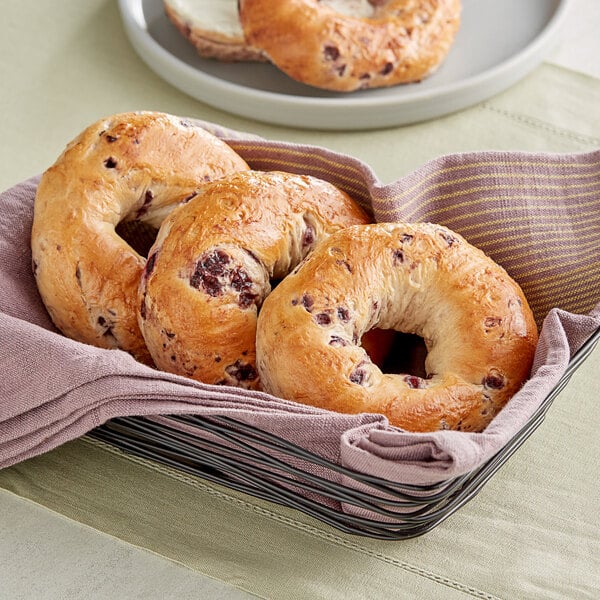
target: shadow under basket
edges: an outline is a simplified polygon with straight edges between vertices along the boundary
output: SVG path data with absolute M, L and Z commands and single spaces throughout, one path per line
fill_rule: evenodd
M 600 338 L 599 328 L 574 355 L 559 382 L 520 431 L 496 454 L 480 467 L 462 476 L 426 486 L 395 483 L 349 470 L 276 436 L 228 417 L 171 416 L 167 419 L 210 435 L 209 440 L 143 417 L 125 417 L 114 419 L 91 431 L 88 435 L 128 453 L 278 504 L 297 509 L 347 533 L 381 539 L 398 540 L 419 536 L 433 529 L 476 495 L 486 483 L 540 425 L 553 401 L 566 385 L 575 371 L 591 353 Z M 373 514 L 374 518 L 359 517 L 350 507 Z M 356 483 L 357 487 L 350 487 L 335 480 L 343 478 Z M 330 472 L 331 477 L 315 475 L 315 470 Z

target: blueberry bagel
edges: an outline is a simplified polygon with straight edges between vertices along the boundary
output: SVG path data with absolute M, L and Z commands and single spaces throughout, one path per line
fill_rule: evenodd
M 261 50 L 281 70 L 293 79 L 318 88 L 345 92 L 369 88 L 377 88 L 419 81 L 433 73 L 446 57 L 453 43 L 460 24 L 461 0 L 300 0 L 240 0 L 240 18 L 246 41 Z
M 456 430 L 481 431 L 528 378 L 538 338 L 534 317 L 520 288 L 501 267 L 459 235 L 439 225 L 391 223 L 350 227 L 334 234 L 316 248 L 295 273 L 289 275 L 264 302 L 257 325 L 257 364 L 264 390 L 286 399 L 345 413 L 382 413 L 394 425 L 410 431 Z M 382 373 L 359 343 L 364 333 L 374 328 L 389 329 L 422 337 L 426 346 L 425 377 L 407 373 Z
M 318 241 L 346 226 L 369 222 L 368 217 L 348 195 L 327 182 L 311 177 L 279 172 L 244 171 L 207 184 L 192 201 L 174 211 L 163 223 L 153 246 L 140 284 L 139 299 L 139 324 L 154 362 L 160 369 L 190 377 L 207 383 L 232 385 L 257 390 L 260 385 L 255 362 L 255 334 L 258 309 L 271 291 L 272 283 L 285 277 L 312 249 Z
M 115 115 L 97 122 L 89 127 L 70 143 L 55 163 L 42 176 L 36 195 L 31 239 L 33 267 L 39 291 L 53 322 L 66 335 L 79 341 L 106 348 L 119 348 L 129 352 L 142 362 L 151 362 L 137 323 L 137 287 L 146 260 L 116 232 L 116 226 L 125 221 L 141 221 L 157 228 L 173 206 L 191 198 L 202 184 L 233 171 L 249 169 L 244 160 L 228 146 L 210 133 L 179 118 L 160 113 L 140 112 Z

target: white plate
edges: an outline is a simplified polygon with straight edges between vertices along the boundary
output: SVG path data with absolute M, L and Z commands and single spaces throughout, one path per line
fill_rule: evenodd
M 295 82 L 271 65 L 251 63 L 225 63 L 201 58 L 165 16 L 161 0 L 118 0 L 124 24 L 132 45 L 148 66 L 169 83 L 193 97 L 217 108 L 242 116 L 266 122 L 288 126 L 337 130 L 350 130 L 397 126 L 433 118 L 456 111 L 486 99 L 511 86 L 539 64 L 557 37 L 569 0 L 463 0 L 461 28 L 449 55 L 438 71 L 421 83 L 348 93 L 326 92 Z

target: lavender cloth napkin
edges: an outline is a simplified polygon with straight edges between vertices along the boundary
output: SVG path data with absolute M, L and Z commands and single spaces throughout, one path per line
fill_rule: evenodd
M 389 426 L 383 415 L 343 415 L 288 402 L 263 393 L 203 384 L 148 368 L 121 351 L 98 349 L 66 338 L 54 328 L 39 297 L 31 270 L 30 233 L 37 177 L 0 194 L 0 468 L 53 449 L 116 417 L 136 415 L 158 417 L 177 414 L 226 415 L 280 436 L 341 465 L 392 481 L 421 484 L 444 480 L 472 471 L 496 453 L 519 431 L 559 381 L 576 349 L 600 326 L 600 152 L 564 155 L 487 152 L 444 156 L 389 185 L 382 184 L 367 164 L 322 148 L 267 141 L 202 123 L 236 149 L 254 169 L 278 169 L 315 175 L 342 187 L 372 212 L 377 220 L 430 220 L 447 225 L 489 253 L 521 283 L 542 329 L 531 378 L 482 434 L 445 431 L 424 434 L 408 433 Z

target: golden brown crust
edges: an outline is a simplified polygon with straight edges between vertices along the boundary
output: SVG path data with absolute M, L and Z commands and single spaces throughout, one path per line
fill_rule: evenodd
M 480 432 L 528 378 L 538 337 L 533 315 L 520 288 L 503 269 L 457 234 L 439 225 L 394 223 L 351 227 L 336 233 L 319 245 L 295 273 L 288 276 L 266 300 L 259 315 L 257 331 L 257 365 L 264 389 L 280 397 L 345 413 L 383 413 L 392 424 L 415 432 L 450 428 Z M 375 327 L 415 334 L 424 338 L 428 351 L 426 362 L 427 379 L 408 374 L 383 374 L 360 345 L 362 334 Z
M 177 3 L 170 0 L 164 0 L 164 6 L 166 15 L 179 31 L 196 49 L 200 56 L 228 62 L 268 62 L 263 51 L 252 46 L 246 42 L 240 24 L 239 31 L 222 31 L 216 26 L 211 25 L 210 20 L 202 17 L 205 15 L 198 14 L 193 18 L 181 12 Z M 211 3 L 215 0 L 206 0 Z M 235 0 L 230 0 L 233 5 Z
M 204 183 L 233 171 L 248 169 L 248 165 L 228 146 L 210 133 L 179 118 L 161 113 L 139 112 L 114 115 L 91 125 L 70 143 L 52 167 L 43 174 L 36 194 L 31 242 L 34 270 L 40 294 L 56 326 L 69 337 L 100 347 L 125 349 L 143 362 L 151 362 L 137 323 L 137 288 L 145 260 L 116 233 L 115 228 L 121 221 L 140 220 L 157 228 L 169 211 L 196 191 Z
M 327 182 L 311 177 L 279 172 L 244 171 L 206 185 L 195 198 L 172 213 L 164 222 L 149 255 L 148 263 L 141 280 L 139 324 L 156 365 L 161 369 L 188 376 L 207 383 L 229 384 L 252 389 L 260 387 L 255 365 L 255 330 L 258 309 L 271 289 L 271 281 L 281 279 L 303 259 L 320 239 L 345 226 L 369 222 L 369 218 L 347 195 Z
M 240 18 L 247 42 L 263 50 L 277 67 L 294 79 L 312 86 L 335 91 L 347 91 L 388 86 L 419 81 L 431 74 L 447 56 L 459 27 L 461 6 L 460 0 L 390 0 L 376 3 L 372 17 L 364 18 L 345 15 L 315 0 L 240 0 Z

